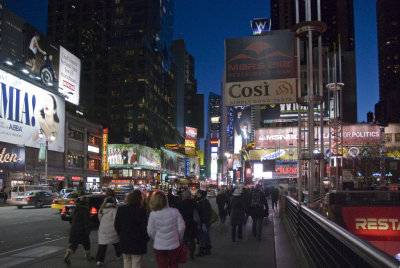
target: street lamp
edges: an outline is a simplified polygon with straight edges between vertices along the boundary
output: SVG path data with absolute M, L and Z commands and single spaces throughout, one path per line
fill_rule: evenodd
M 229 175 L 229 160 L 231 156 L 232 155 L 228 152 L 225 153 L 226 159 L 226 182 L 228 186 L 230 184 Z
M 40 130 L 39 137 L 41 138 L 45 137 L 46 138 L 45 149 L 45 175 L 46 181 L 47 183 L 48 167 L 48 141 L 53 142 L 56 138 L 53 131 L 50 136 L 50 137 L 45 136 L 43 132 L 41 131 Z

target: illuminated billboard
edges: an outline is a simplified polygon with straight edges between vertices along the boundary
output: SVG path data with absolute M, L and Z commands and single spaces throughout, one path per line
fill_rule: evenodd
M 108 144 L 108 151 L 107 160 L 110 168 L 114 167 L 140 167 L 152 169 L 161 169 L 161 161 L 160 150 L 151 148 L 143 145 L 135 144 Z
M 196 140 L 197 138 L 197 128 L 187 127 L 187 125 L 185 129 L 186 139 L 191 139 Z
M 190 139 L 185 139 L 185 154 L 188 155 L 192 155 L 190 156 L 196 155 L 196 140 Z
M 256 18 L 251 21 L 251 26 L 253 33 L 253 35 L 257 35 L 270 31 L 271 26 L 270 19 L 266 18 Z
M 234 127 L 233 133 L 234 145 L 234 153 L 236 154 L 240 152 L 242 148 L 248 144 L 253 141 L 252 136 L 253 130 L 251 122 L 251 106 L 239 106 L 235 107 L 233 123 Z
M 242 38 L 229 39 L 225 40 L 226 56 L 226 61 L 225 72 L 226 74 L 225 93 L 226 106 L 253 105 L 287 103 L 292 103 L 296 102 L 296 91 L 295 42 L 294 33 L 286 31 L 276 31 L 269 34 Z
M 48 149 L 53 151 L 64 152 L 65 122 L 65 100 L 59 96 L 34 85 L 0 69 L 0 82 L 1 86 L 0 99 L 0 141 L 31 147 L 40 148 L 40 144 L 45 143 L 48 139 Z
M 76 105 L 79 105 L 79 97 L 80 81 L 81 63 L 80 59 L 71 53 L 61 46 L 60 45 L 59 78 L 59 82 L 58 87 L 59 93 L 63 95 L 66 100 Z
M 161 148 L 162 156 L 162 169 L 167 173 L 171 175 L 185 176 L 186 172 L 185 170 L 186 164 L 185 165 L 186 160 L 185 155 L 183 155 L 174 151 L 165 148 Z

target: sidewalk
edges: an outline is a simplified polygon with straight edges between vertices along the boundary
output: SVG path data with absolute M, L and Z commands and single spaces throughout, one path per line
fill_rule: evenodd
M 228 217 L 224 225 L 219 221 L 212 225 L 211 231 L 212 249 L 212 254 L 204 257 L 196 257 L 195 260 L 190 260 L 185 264 L 180 265 L 180 267 L 196 268 L 199 267 L 239 268 L 246 267 L 256 268 L 260 267 L 282 267 L 287 268 L 294 267 L 298 267 L 294 251 L 288 239 L 278 214 L 270 210 L 270 215 L 268 220 L 264 218 L 262 238 L 260 242 L 252 236 L 251 227 L 252 221 L 250 217 L 244 227 L 244 232 L 243 240 L 231 241 L 231 228 Z M 81 245 L 72 257 L 70 266 L 63 264 L 63 258 L 67 244 L 67 240 L 63 239 L 38 248 L 16 253 L 8 258 L 7 256 L 8 261 L 3 258 L 0 263 L 0 267 L 13 267 L 17 268 L 28 267 L 32 268 L 73 267 L 97 267 L 94 260 L 89 262 L 84 259 L 83 250 Z M 103 267 L 123 267 L 123 261 L 115 258 L 113 246 L 108 246 L 105 263 Z M 145 255 L 142 267 L 145 268 L 157 267 L 154 254 L 152 247 L 153 241 L 148 242 L 148 253 Z M 93 231 L 91 235 L 92 246 L 91 251 L 92 255 L 95 255 L 97 250 L 97 231 Z

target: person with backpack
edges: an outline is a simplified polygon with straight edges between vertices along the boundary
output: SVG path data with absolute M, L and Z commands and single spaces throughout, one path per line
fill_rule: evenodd
M 251 201 L 250 214 L 252 218 L 253 222 L 252 227 L 252 232 L 254 237 L 257 237 L 258 240 L 261 240 L 262 228 L 262 224 L 265 213 L 265 210 L 269 210 L 267 199 L 262 189 L 260 184 L 257 184 L 253 190 L 251 194 Z

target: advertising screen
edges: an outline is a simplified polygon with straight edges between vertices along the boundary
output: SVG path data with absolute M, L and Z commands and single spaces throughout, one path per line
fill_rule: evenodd
M 187 127 L 186 125 L 185 131 L 186 135 L 186 139 L 192 139 L 196 140 L 197 138 L 197 128 Z
M 48 139 L 48 149 L 53 151 L 64 152 L 65 107 L 65 103 L 64 99 L 57 95 L 49 92 L 0 69 L 0 83 L 1 87 L 0 96 L 0 141 L 31 147 L 40 148 L 40 144 L 45 143 Z
M 157 169 L 161 168 L 161 160 L 160 151 L 143 145 L 135 144 L 108 144 L 108 152 L 107 159 L 110 168 L 113 167 L 137 167 L 152 168 Z
M 71 53 L 61 46 L 60 45 L 59 78 L 59 85 L 58 89 L 60 94 L 64 96 L 66 100 L 76 105 L 79 105 L 79 95 L 80 81 L 81 63 L 80 59 Z
M 252 135 L 253 131 L 251 121 L 251 106 L 238 106 L 240 107 L 235 107 L 233 124 L 234 126 L 234 153 L 236 154 L 240 152 L 242 148 L 252 141 Z
M 292 103 L 296 102 L 296 83 L 294 34 L 286 31 L 277 31 L 270 34 L 225 40 L 226 64 L 225 68 L 226 72 L 225 97 L 227 106 L 252 105 L 287 103 Z
M 162 167 L 168 174 L 173 175 L 184 176 L 186 173 L 186 160 L 185 155 L 180 154 L 174 151 L 163 148 L 161 148 L 162 154 L 163 154 Z

